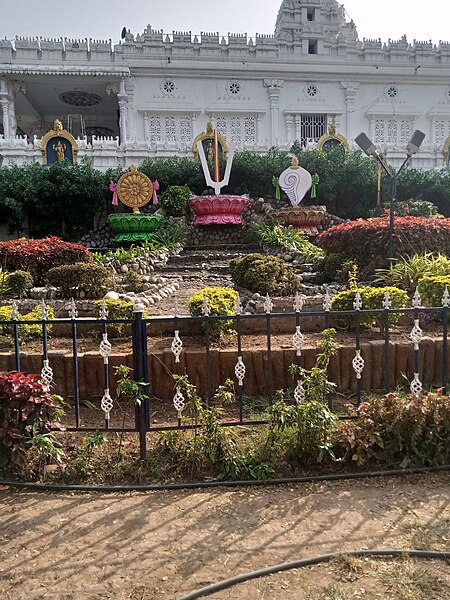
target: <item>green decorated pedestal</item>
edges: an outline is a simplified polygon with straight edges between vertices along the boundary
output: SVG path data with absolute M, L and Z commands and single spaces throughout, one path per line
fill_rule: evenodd
M 114 241 L 116 243 L 133 243 L 145 241 L 151 241 L 153 235 L 159 227 L 162 217 L 157 215 L 131 214 L 127 213 L 125 214 L 111 214 L 108 218 L 109 223 L 116 234 Z

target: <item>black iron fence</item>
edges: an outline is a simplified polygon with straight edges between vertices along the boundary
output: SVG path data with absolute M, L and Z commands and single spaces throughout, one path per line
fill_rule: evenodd
M 146 457 L 147 433 L 187 428 L 182 419 L 187 399 L 170 374 L 189 374 L 190 367 L 182 357 L 189 354 L 189 327 L 201 325 L 202 350 L 196 349 L 196 375 L 205 403 L 210 403 L 221 376 L 234 378 L 237 403 L 229 418 L 223 420 L 223 427 L 261 425 L 264 421 L 248 417 L 245 410 L 250 365 L 246 362 L 252 349 L 244 348 L 244 340 L 253 323 L 263 324 L 262 336 L 266 346 L 258 350 L 263 359 L 258 363 L 252 363 L 253 375 L 263 381 L 265 389 L 259 389 L 269 404 L 273 403 L 281 372 L 286 370 L 286 362 L 305 367 L 306 351 L 304 329 L 305 319 L 315 320 L 317 330 L 328 329 L 337 323 L 352 320 L 348 335 L 354 340 L 338 360 L 348 369 L 346 383 L 341 382 L 341 389 L 350 388 L 355 402 L 359 403 L 365 390 L 376 388 L 388 393 L 399 381 L 399 373 L 407 379 L 411 394 L 420 395 L 426 385 L 440 387 L 446 395 L 448 387 L 448 315 L 450 299 L 446 289 L 441 307 L 423 307 L 417 291 L 410 308 L 392 309 L 389 294 L 385 296 L 382 309 L 365 311 L 360 295 L 356 293 L 353 310 L 332 311 L 332 297 L 327 293 L 321 310 L 304 311 L 302 297 L 296 296 L 292 312 L 274 312 L 271 300 L 267 296 L 263 314 L 243 314 L 238 301 L 236 315 L 212 316 L 207 302 L 203 303 L 203 315 L 198 317 L 179 316 L 176 300 L 173 316 L 144 318 L 144 305 L 136 299 L 132 319 L 109 319 L 107 306 L 104 301 L 98 318 L 79 318 L 76 304 L 72 299 L 67 317 L 49 320 L 46 306 L 42 301 L 42 319 L 38 321 L 23 321 L 14 302 L 11 321 L 0 321 L 0 330 L 12 334 L 13 350 L 1 356 L 0 370 L 37 372 L 37 359 L 42 380 L 56 393 L 65 394 L 69 388 L 73 391 L 73 410 L 67 423 L 68 431 L 90 431 L 101 430 L 135 432 L 139 435 L 141 457 Z M 128 356 L 135 380 L 148 383 L 146 400 L 135 407 L 134 417 L 125 424 L 114 419 L 113 366 L 123 359 L 123 340 L 121 356 L 112 356 L 115 341 L 109 334 L 111 328 L 118 325 L 131 327 L 131 340 Z M 223 363 L 218 368 L 217 353 L 211 334 L 214 324 L 225 321 L 232 322 L 235 330 L 234 348 L 228 348 L 223 356 Z M 160 383 L 163 372 L 170 381 L 172 403 L 165 402 L 169 409 L 162 422 L 154 422 L 155 391 Z M 30 349 L 20 344 L 22 325 L 39 325 L 42 351 L 30 362 Z M 54 338 L 49 335 L 49 328 L 57 325 L 70 332 L 71 348 L 65 348 L 64 357 L 49 351 Z M 96 328 L 100 339 L 97 352 L 80 352 L 79 332 L 82 327 Z M 149 338 L 160 335 L 163 329 L 171 332 L 172 341 L 159 358 L 149 351 Z M 282 350 L 284 362 L 280 363 L 280 348 L 273 348 L 274 330 L 280 321 L 289 329 L 290 347 Z M 86 419 L 83 414 L 86 403 L 82 396 L 101 397 L 99 408 L 104 417 L 103 422 Z M 392 344 L 392 315 L 404 318 L 403 332 L 407 331 L 408 335 L 397 348 Z M 372 338 L 368 346 L 364 344 L 365 330 L 363 326 L 369 316 L 379 323 L 382 332 L 375 343 Z M 294 400 L 300 404 L 306 397 L 300 375 L 291 385 Z M 433 332 L 433 338 L 424 338 L 424 322 Z M 332 382 L 337 370 L 331 361 L 328 375 Z M 368 376 L 363 389 L 363 382 L 369 368 L 378 371 L 377 376 Z

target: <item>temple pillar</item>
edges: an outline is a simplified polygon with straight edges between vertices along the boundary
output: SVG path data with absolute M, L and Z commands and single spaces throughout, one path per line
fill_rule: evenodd
M 294 119 L 295 125 L 295 138 L 301 145 L 301 116 L 299 115 L 295 115 Z
M 293 142 L 293 128 L 294 120 L 292 115 L 288 114 L 289 115 L 285 115 L 286 134 L 288 142 Z
M 369 118 L 369 138 L 373 141 L 375 141 L 375 117 L 372 115 L 370 115 Z
M 279 100 L 281 89 L 284 84 L 283 80 L 272 80 L 264 79 L 264 85 L 268 90 L 269 100 L 270 104 L 271 126 L 271 146 L 276 145 L 278 140 L 278 131 L 279 109 Z
M 144 112 L 143 114 L 144 126 L 144 138 L 148 143 L 150 140 L 150 131 L 149 120 L 149 116 L 148 112 Z
M 255 135 L 256 139 L 256 143 L 260 143 L 261 142 L 260 138 L 261 128 L 261 115 L 259 112 L 256 116 L 256 130 Z
M 117 95 L 119 107 L 119 119 L 120 137 L 121 145 L 125 144 L 128 138 L 127 131 L 128 103 L 128 96 L 125 89 L 125 83 L 123 79 L 120 83 L 119 91 Z
M 9 111 L 10 99 L 9 91 L 7 83 L 5 80 L 0 80 L 0 104 L 2 113 L 4 136 L 5 139 L 10 139 L 11 135 L 10 128 L 10 115 Z
M 345 81 L 340 83 L 345 95 L 346 109 L 346 138 L 350 141 L 351 133 L 351 115 L 354 107 L 355 101 L 356 96 L 359 89 L 359 83 L 350 81 Z

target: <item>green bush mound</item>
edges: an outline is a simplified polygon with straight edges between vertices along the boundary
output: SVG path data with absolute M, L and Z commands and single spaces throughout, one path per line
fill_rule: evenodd
M 427 253 L 423 255 L 414 255 L 410 257 L 401 257 L 397 262 L 386 269 L 377 269 L 375 273 L 374 283 L 380 283 L 386 285 L 392 285 L 413 292 L 416 288 L 420 279 L 426 276 L 443 276 L 450 275 L 450 260 L 447 256 L 440 254 Z
M 21 324 L 22 321 L 40 321 L 42 318 L 42 305 L 38 305 L 31 311 L 23 316 L 19 314 L 18 321 L 18 334 L 20 343 L 39 338 L 42 334 L 42 326 L 40 323 L 32 324 Z M 2 323 L 2 321 L 12 321 L 12 306 L 9 305 L 0 307 L 0 337 L 5 338 L 12 343 L 14 340 L 14 326 L 11 324 Z M 53 308 L 47 305 L 47 320 L 50 321 L 55 318 L 55 314 Z M 52 327 L 49 323 L 47 326 L 47 333 L 51 332 Z
M 389 218 L 380 217 L 366 220 L 361 219 L 333 227 L 320 235 L 317 240 L 317 244 L 329 254 L 339 254 L 346 260 L 353 260 L 358 264 L 359 272 L 364 276 L 372 275 L 376 269 L 386 267 L 389 235 Z M 414 253 L 421 255 L 428 252 L 441 253 L 445 255 L 450 255 L 450 219 L 430 219 L 423 217 L 397 217 L 395 220 L 394 245 L 396 257 L 409 256 Z
M 170 186 L 160 195 L 160 204 L 161 206 L 169 216 L 175 217 L 179 217 L 183 216 L 187 208 L 191 193 L 187 185 L 182 186 Z
M 317 260 L 316 269 L 316 275 L 315 282 L 318 284 L 337 282 L 346 283 L 348 280 L 349 274 L 354 267 L 355 263 L 351 260 L 337 254 L 326 254 L 322 259 Z
M 404 308 L 408 300 L 408 294 L 403 290 L 392 286 L 379 288 L 375 287 L 368 286 L 339 292 L 333 299 L 332 304 L 332 310 L 337 311 L 347 311 L 354 310 L 354 303 L 357 292 L 360 293 L 362 301 L 362 310 L 375 310 L 383 308 L 383 301 L 386 292 L 389 292 L 391 300 L 391 308 Z M 364 326 L 370 327 L 376 324 L 381 326 L 383 319 L 382 315 L 363 315 L 360 322 Z M 394 324 L 398 322 L 401 314 L 389 314 L 389 323 Z M 352 316 L 344 319 L 346 323 L 353 325 L 355 320 Z
M 111 274 L 107 268 L 99 264 L 78 262 L 80 263 L 64 265 L 53 268 L 49 270 L 47 277 L 51 285 L 61 289 L 64 297 L 73 297 L 78 289 L 83 290 L 91 297 L 98 297 L 105 293 L 105 288 L 112 285 Z
M 230 263 L 230 268 L 232 277 L 236 285 L 256 293 L 286 296 L 295 294 L 301 288 L 301 280 L 293 268 L 287 265 L 283 260 L 273 256 L 268 256 L 261 254 L 254 253 L 233 259 Z
M 426 304 L 431 307 L 441 307 L 443 304 L 443 296 L 447 287 L 450 293 L 450 273 L 449 275 L 433 276 L 425 276 L 419 279 L 418 286 L 419 292 L 423 300 L 425 300 Z
M 206 297 L 210 311 L 210 316 L 230 315 L 231 316 L 236 314 L 236 307 L 238 296 L 237 292 L 233 288 L 219 287 L 204 288 L 194 293 L 189 300 L 189 309 L 191 316 L 203 316 L 203 309 Z M 208 326 L 211 333 L 217 337 L 233 332 L 231 320 L 222 320 L 210 322 Z
M 20 298 L 26 297 L 28 291 L 33 287 L 34 283 L 32 275 L 28 271 L 18 270 L 11 273 L 2 273 L 0 280 L 0 295 L 4 297 L 17 298 L 22 299 Z
M 87 263 L 92 262 L 92 255 L 83 245 L 66 242 L 56 237 L 48 237 L 41 239 L 29 239 L 23 238 L 0 243 L 0 259 L 3 265 L 10 271 L 21 270 L 30 272 L 36 285 L 44 285 L 48 282 L 47 274 L 52 268 L 63 265 L 71 265 L 75 263 L 85 262 Z

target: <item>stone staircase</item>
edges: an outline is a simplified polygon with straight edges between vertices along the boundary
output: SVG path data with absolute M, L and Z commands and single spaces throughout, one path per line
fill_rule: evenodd
M 232 259 L 249 253 L 261 251 L 258 247 L 246 244 L 237 245 L 222 245 L 195 247 L 187 247 L 178 255 L 171 257 L 166 265 L 157 268 L 157 274 L 165 278 L 170 282 L 172 279 L 180 284 L 177 294 L 180 311 L 180 314 L 188 314 L 188 301 L 193 293 L 205 287 L 232 287 L 233 283 L 228 265 Z M 166 298 L 156 306 L 152 312 L 159 315 L 170 314 L 173 310 L 174 298 Z
M 260 247 L 247 244 L 236 244 L 234 245 L 223 245 L 187 247 L 178 255 L 172 256 L 167 263 L 156 268 L 156 274 L 164 278 L 169 286 L 173 282 L 178 284 L 177 296 L 180 314 L 188 314 L 188 302 L 193 293 L 205 287 L 233 287 L 233 281 L 230 274 L 229 263 L 234 258 L 255 252 L 261 252 Z M 173 314 L 174 296 L 168 296 L 152 308 L 152 314 L 157 315 Z M 293 261 L 292 265 L 301 276 L 306 286 L 315 276 L 313 264 L 297 264 Z

